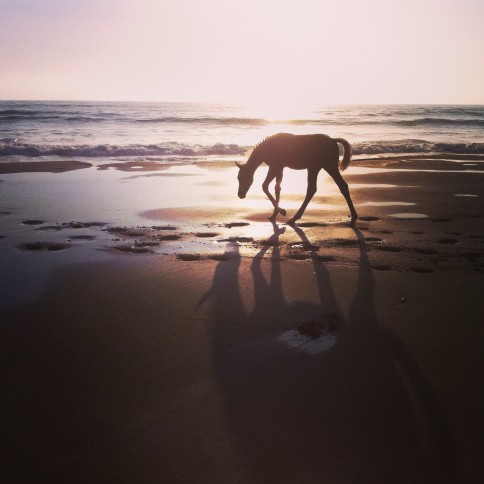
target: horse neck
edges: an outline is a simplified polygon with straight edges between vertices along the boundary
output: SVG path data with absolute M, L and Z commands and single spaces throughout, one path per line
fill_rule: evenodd
M 245 166 L 246 166 L 253 172 L 261 165 L 263 161 L 260 155 L 260 151 L 256 148 L 251 154 Z

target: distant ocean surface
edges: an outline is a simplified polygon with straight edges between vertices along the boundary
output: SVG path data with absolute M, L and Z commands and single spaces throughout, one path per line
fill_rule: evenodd
M 98 163 L 141 160 L 169 162 L 230 159 L 237 160 L 243 159 L 248 149 L 266 137 L 279 132 L 304 133 L 324 133 L 332 136 L 345 138 L 352 144 L 354 154 L 360 157 L 407 154 L 440 154 L 447 153 L 484 154 L 484 105 L 368 105 L 320 106 L 302 115 L 288 117 L 255 112 L 236 105 L 184 103 L 0 101 L 0 162 L 33 160 L 74 159 Z

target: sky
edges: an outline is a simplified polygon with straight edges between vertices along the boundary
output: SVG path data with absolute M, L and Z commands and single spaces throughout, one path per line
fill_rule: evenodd
M 409 103 L 484 104 L 484 0 L 114 0 L 0 0 L 0 99 L 230 102 L 270 106 L 287 105 L 379 103 Z

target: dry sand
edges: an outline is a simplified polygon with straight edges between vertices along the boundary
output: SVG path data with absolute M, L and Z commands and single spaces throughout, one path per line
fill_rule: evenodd
M 2 304 L 0 334 L 2 405 L 1 482 L 294 483 L 471 483 L 484 481 L 483 301 L 484 211 L 483 159 L 396 159 L 356 161 L 345 175 L 361 218 L 354 229 L 347 226 L 347 210 L 341 195 L 321 174 L 319 191 L 297 228 L 267 222 L 271 209 L 261 193 L 259 174 L 251 196 L 241 201 L 236 198 L 235 169 L 224 165 L 159 168 L 141 163 L 57 174 L 10 172 L 2 177 L 0 214 Z M 289 217 L 301 201 L 303 175 L 284 180 L 282 195 Z

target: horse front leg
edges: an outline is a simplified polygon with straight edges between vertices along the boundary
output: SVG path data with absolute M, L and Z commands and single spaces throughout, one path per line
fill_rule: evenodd
M 307 206 L 313 197 L 317 190 L 317 179 L 319 170 L 308 170 L 308 183 L 306 196 L 301 206 L 294 216 L 287 222 L 290 225 L 294 225 L 296 221 L 300 219 L 304 213 Z
M 274 207 L 274 212 L 268 220 L 275 221 L 277 214 L 280 213 L 283 215 L 287 214 L 285 210 L 279 207 L 280 189 L 282 177 L 282 172 L 279 172 L 270 168 L 269 167 L 269 171 L 262 185 L 263 190 L 271 202 Z M 276 179 L 275 193 L 276 197 L 274 198 L 269 190 L 269 185 L 275 177 Z
M 281 171 L 276 174 L 275 193 L 275 197 L 276 203 L 275 208 L 273 214 L 268 220 L 275 221 L 277 214 L 279 213 L 284 216 L 286 216 L 286 210 L 280 207 L 279 205 L 281 188 L 281 184 L 283 176 L 283 172 Z

